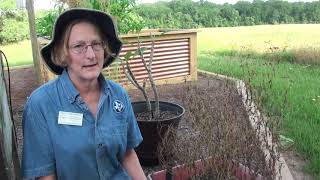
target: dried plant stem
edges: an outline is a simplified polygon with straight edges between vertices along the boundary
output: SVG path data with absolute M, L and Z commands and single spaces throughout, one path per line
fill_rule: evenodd
M 138 89 L 142 92 L 145 99 L 146 99 L 147 111 L 150 112 L 149 115 L 149 119 L 152 119 L 152 112 L 150 100 L 147 94 L 146 89 L 146 81 L 143 82 L 143 86 L 140 85 L 133 74 L 131 70 L 131 69 L 130 65 L 128 61 L 126 61 L 126 67 L 125 69 L 123 64 L 122 64 L 124 71 L 125 74 L 129 81 Z
M 157 119 L 158 119 L 160 115 L 159 110 L 159 97 L 155 82 L 153 78 L 152 71 L 152 64 L 154 52 L 154 37 L 152 36 L 151 35 L 152 39 L 151 51 L 150 56 L 149 62 L 148 66 L 144 58 L 143 52 L 141 50 L 140 41 L 138 44 L 138 49 L 140 49 L 139 54 L 141 58 L 143 64 L 148 74 L 148 78 L 154 94 L 155 99 L 155 103 L 154 118 Z
M 159 119 L 160 115 L 159 101 L 159 97 L 156 85 L 152 73 L 152 65 L 154 54 L 154 47 L 155 43 L 154 41 L 154 37 L 151 33 L 150 36 L 152 40 L 152 41 L 150 49 L 151 49 L 149 61 L 149 63 L 146 62 L 144 55 L 144 49 L 147 49 L 141 47 L 141 42 L 139 38 L 137 44 L 138 48 L 135 53 L 129 52 L 125 55 L 125 60 L 119 59 L 122 61 L 122 67 L 126 76 L 131 83 L 138 89 L 142 92 L 145 99 L 146 100 L 147 110 L 149 113 L 149 120 L 155 119 L 155 120 Z M 141 86 L 137 80 L 131 69 L 129 62 L 131 58 L 137 56 L 135 55 L 139 55 L 144 68 L 146 70 L 148 77 L 143 80 L 143 84 Z M 155 100 L 154 105 L 154 111 L 152 108 L 151 103 L 146 90 L 146 86 L 147 80 L 149 80 L 154 96 Z M 125 61 L 125 65 L 123 62 Z

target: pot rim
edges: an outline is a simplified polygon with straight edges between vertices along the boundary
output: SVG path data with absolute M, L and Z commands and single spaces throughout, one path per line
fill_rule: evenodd
M 173 119 L 179 119 L 183 117 L 181 116 L 183 116 L 185 112 L 185 108 L 180 105 L 176 103 L 165 101 L 159 101 L 159 104 L 169 104 L 174 106 L 181 110 L 181 113 L 180 113 L 174 117 L 168 119 L 156 120 L 138 120 L 137 118 L 137 121 L 142 122 L 156 122 L 171 121 Z M 145 101 L 134 101 L 130 103 L 133 105 L 136 104 L 142 104 L 147 102 Z M 153 103 L 156 101 L 153 100 L 149 102 Z

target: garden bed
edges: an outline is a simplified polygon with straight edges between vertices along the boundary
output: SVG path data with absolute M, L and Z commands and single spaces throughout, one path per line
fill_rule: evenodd
M 178 103 L 184 106 L 187 110 L 185 115 L 179 126 L 178 135 L 178 140 L 176 144 L 168 143 L 176 149 L 175 153 L 181 153 L 172 158 L 175 164 L 179 164 L 188 161 L 192 161 L 192 159 L 182 159 L 187 156 L 195 158 L 206 158 L 202 155 L 210 155 L 214 150 L 217 155 L 221 155 L 222 159 L 232 159 L 241 163 L 249 167 L 257 173 L 267 177 L 270 173 L 265 162 L 265 158 L 259 147 L 259 143 L 257 139 L 253 138 L 254 134 L 248 121 L 248 116 L 241 100 L 235 88 L 234 84 L 222 79 L 199 76 L 199 80 L 193 83 L 189 82 L 171 85 L 163 85 L 159 86 L 160 99 L 166 101 Z M 21 152 L 22 142 L 22 132 L 21 128 L 22 106 L 25 102 L 26 98 L 37 86 L 33 81 L 26 81 L 23 79 L 34 75 L 31 69 L 25 68 L 18 70 L 27 74 L 23 75 L 21 74 L 16 76 L 13 72 L 13 87 L 12 93 L 14 109 L 13 109 L 19 144 L 19 152 Z M 149 174 L 167 167 L 169 161 L 162 161 L 165 165 L 154 167 L 144 167 L 145 174 Z M 196 122 L 195 114 L 204 117 L 205 113 L 213 115 L 205 120 L 211 119 L 211 124 L 207 125 L 200 121 Z M 212 134 L 200 135 L 198 127 L 194 124 L 201 124 L 210 127 L 215 124 L 215 127 L 204 129 L 206 133 L 214 132 Z M 143 100 L 139 92 L 132 89 L 129 93 L 133 101 Z M 206 139 L 217 145 L 214 147 L 220 147 L 210 151 L 203 145 Z M 188 149 L 192 153 L 187 154 L 183 149 Z M 16 98 L 19 94 L 24 94 L 24 97 Z M 24 85 L 23 89 L 15 87 L 15 85 L 20 86 Z M 225 149 L 234 150 L 229 154 Z M 219 138 L 214 138 L 213 135 L 219 135 Z M 205 111 L 201 112 L 205 107 L 209 109 Z M 191 113 L 196 110 L 199 113 Z M 228 138 L 221 141 L 224 137 Z M 222 156 L 224 153 L 226 156 Z M 199 149 L 195 148 L 202 147 Z M 228 136 L 223 135 L 228 134 Z
M 237 91 L 235 82 L 221 79 L 199 76 L 198 81 L 178 84 L 169 84 L 159 86 L 160 100 L 167 101 L 180 104 L 185 107 L 186 111 L 185 115 L 180 123 L 177 136 L 174 140 L 170 139 L 165 141 L 164 145 L 168 147 L 161 150 L 167 153 L 169 148 L 172 155 L 172 159 L 162 159 L 162 166 L 154 167 L 150 168 L 146 167 L 144 169 L 147 175 L 157 170 L 180 164 L 190 163 L 199 159 L 205 158 L 209 156 L 213 156 L 223 163 L 210 168 L 213 168 L 218 179 L 232 178 L 232 170 L 229 166 L 231 160 L 241 163 L 253 170 L 256 175 L 260 174 L 269 179 L 274 176 L 275 170 L 271 168 L 272 164 L 266 164 L 266 160 L 264 154 L 260 148 L 260 143 L 248 120 L 249 118 L 243 104 L 242 100 Z M 139 91 L 135 90 L 131 90 L 130 95 L 133 101 L 143 100 L 143 97 Z

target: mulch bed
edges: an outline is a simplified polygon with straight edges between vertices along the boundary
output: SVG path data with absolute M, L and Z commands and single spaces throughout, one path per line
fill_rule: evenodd
M 187 98 L 191 98 L 186 90 L 195 85 L 198 87 L 206 88 L 206 91 L 198 91 L 201 92 L 210 92 L 210 97 L 214 100 L 220 100 L 228 103 L 227 107 L 234 113 L 230 116 L 231 120 L 237 127 L 236 133 L 241 130 L 248 127 L 247 115 L 240 98 L 235 89 L 231 87 L 223 80 L 199 76 L 197 82 L 168 85 L 164 85 L 158 86 L 159 95 L 161 100 L 177 103 L 184 106 L 192 105 L 192 102 L 185 101 Z M 21 121 L 23 109 L 23 105 L 25 104 L 27 98 L 33 90 L 37 88 L 37 85 L 35 81 L 35 74 L 32 68 L 22 68 L 11 70 L 11 93 L 13 108 L 14 121 L 15 123 L 18 141 L 18 153 L 21 158 L 22 144 L 22 128 Z M 180 123 L 179 128 L 179 135 L 189 133 L 190 127 L 192 123 L 190 120 L 193 116 L 187 108 L 184 117 Z M 132 101 L 144 100 L 142 94 L 136 90 L 130 90 L 129 93 Z M 146 173 L 161 169 L 161 166 L 151 168 L 143 167 Z M 209 106 L 219 108 L 219 104 L 213 101 Z M 256 158 L 264 162 L 264 157 L 257 154 Z M 257 146 L 255 151 L 259 151 Z

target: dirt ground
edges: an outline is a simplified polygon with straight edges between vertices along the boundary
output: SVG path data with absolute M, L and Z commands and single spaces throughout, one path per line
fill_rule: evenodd
M 28 97 L 34 89 L 36 89 L 38 86 L 35 79 L 35 73 L 31 67 L 26 67 L 24 68 L 18 68 L 11 70 L 11 97 L 12 101 L 13 109 L 14 120 L 16 128 L 16 132 L 19 146 L 18 149 L 19 155 L 21 158 L 22 134 L 22 130 L 21 119 L 22 115 L 23 107 Z M 285 159 L 291 172 L 295 179 L 313 179 L 309 176 L 304 174 L 302 170 L 306 163 L 301 157 L 292 151 L 288 151 L 283 153 Z M 168 88 L 160 88 L 160 96 L 164 99 L 169 101 L 174 99 L 179 96 L 179 92 L 182 89 L 177 89 L 173 92 L 177 93 L 172 95 L 172 88 L 173 89 L 177 88 L 173 86 L 174 87 Z M 132 91 L 129 93 L 133 100 L 137 100 L 141 98 L 136 91 Z M 221 80 L 211 79 L 210 83 L 214 83 L 218 88 Z M 168 94 L 167 90 L 171 90 L 170 97 Z M 205 77 L 199 77 L 199 80 L 203 79 Z M 209 82 L 206 80 L 202 82 Z

